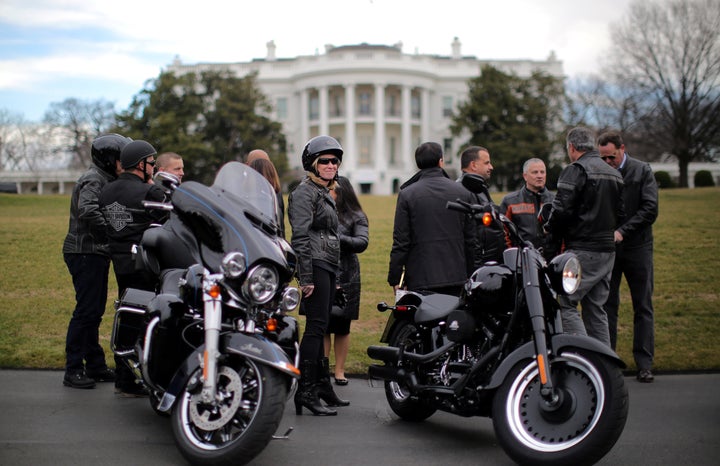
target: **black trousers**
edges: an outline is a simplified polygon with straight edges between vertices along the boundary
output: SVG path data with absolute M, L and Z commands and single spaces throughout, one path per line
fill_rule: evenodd
M 330 309 L 334 298 L 336 277 L 334 273 L 321 267 L 313 266 L 313 280 L 314 288 L 313 292 L 309 297 L 303 298 L 303 304 L 306 316 L 306 325 L 300 345 L 300 360 L 316 361 L 324 357 L 324 336 L 328 328 Z
M 64 254 L 64 259 L 72 278 L 75 291 L 76 305 L 69 323 L 66 338 L 66 371 L 72 372 L 85 369 L 89 372 L 99 372 L 106 368 L 106 361 L 104 352 L 99 343 L 99 329 L 107 302 L 108 278 L 110 261 L 108 257 L 97 254 Z
M 617 337 L 617 330 L 620 301 L 619 287 L 624 274 L 630 291 L 634 315 L 633 320 L 633 356 L 639 370 L 651 369 L 654 357 L 654 313 L 652 299 L 654 284 L 653 247 L 652 243 L 638 248 L 618 248 L 611 277 L 609 294 L 605 307 L 607 314 L 612 349 L 616 349 Z

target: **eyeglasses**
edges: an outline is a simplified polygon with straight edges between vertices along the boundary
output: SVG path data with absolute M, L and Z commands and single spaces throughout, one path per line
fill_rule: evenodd
M 601 156 L 601 159 L 604 161 L 611 160 L 615 160 L 616 158 L 616 156 Z
M 333 158 L 321 158 L 317 159 L 317 164 L 322 165 L 334 164 L 336 166 L 340 164 L 340 160 L 335 157 L 331 157 Z

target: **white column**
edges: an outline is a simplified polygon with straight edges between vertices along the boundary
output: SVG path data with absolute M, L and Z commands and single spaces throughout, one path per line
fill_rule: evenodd
M 402 88 L 401 107 L 401 137 L 400 150 L 403 170 L 412 170 L 417 166 L 414 162 L 414 156 L 412 139 L 411 112 L 411 87 L 405 84 Z
M 345 141 L 342 143 L 346 156 L 343 161 L 345 175 L 352 179 L 351 175 L 355 170 L 357 166 L 357 157 L 358 155 L 356 139 L 355 108 L 355 84 L 345 84 L 344 88 L 345 96 Z
M 385 84 L 375 84 L 375 129 L 374 154 L 374 162 L 373 164 L 377 178 L 376 186 L 372 191 L 377 194 L 387 194 L 390 189 L 386 186 L 388 182 L 385 176 L 387 172 L 387 161 L 385 151 L 385 92 Z
M 301 146 L 295 150 L 301 151 L 306 143 L 309 139 L 310 132 L 309 127 L 309 94 L 308 89 L 302 89 L 300 92 L 300 132 L 302 141 L 300 142 Z
M 319 134 L 324 135 L 329 135 L 329 117 L 328 94 L 328 86 L 321 86 L 319 89 Z
M 422 89 L 421 110 L 421 136 L 422 142 L 430 141 L 430 92 L 428 88 Z M 434 141 L 441 144 L 442 144 L 442 141 Z

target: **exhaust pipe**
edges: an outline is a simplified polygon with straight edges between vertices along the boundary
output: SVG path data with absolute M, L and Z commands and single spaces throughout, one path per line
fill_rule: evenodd
M 457 344 L 452 342 L 428 354 L 420 354 L 412 352 L 401 352 L 400 348 L 392 346 L 368 346 L 367 353 L 370 358 L 387 362 L 398 362 L 401 358 L 405 361 L 409 361 L 416 364 L 423 364 L 428 363 L 445 354 Z

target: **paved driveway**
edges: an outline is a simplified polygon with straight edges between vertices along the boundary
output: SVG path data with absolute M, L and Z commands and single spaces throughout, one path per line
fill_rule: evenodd
M 64 466 L 93 465 L 180 465 L 186 464 L 174 445 L 168 420 L 153 413 L 146 399 L 125 399 L 114 396 L 112 384 L 100 384 L 95 390 L 76 390 L 62 386 L 62 372 L 1 370 L 0 375 L 0 465 Z M 387 408 L 381 383 L 354 378 L 348 386 L 337 388 L 339 394 L 353 402 L 336 417 L 296 416 L 292 404 L 288 404 L 278 434 L 294 428 L 288 440 L 273 440 L 252 464 L 259 465 L 477 465 L 508 465 L 513 464 L 496 443 L 491 421 L 484 418 L 464 418 L 440 412 L 418 425 L 401 421 Z M 630 394 L 630 415 L 624 432 L 615 447 L 600 463 L 606 465 L 720 465 L 720 374 L 700 375 L 660 375 L 654 384 L 639 384 L 632 378 L 626 379 Z

